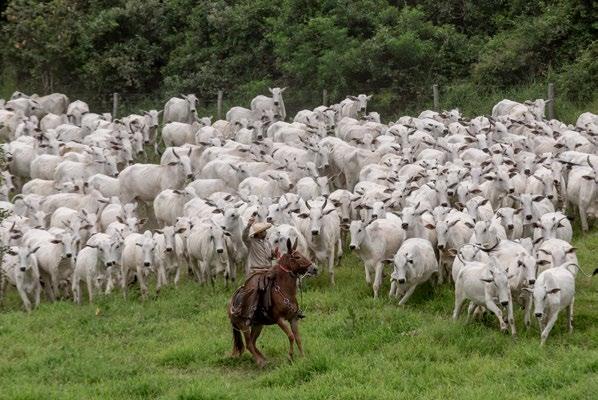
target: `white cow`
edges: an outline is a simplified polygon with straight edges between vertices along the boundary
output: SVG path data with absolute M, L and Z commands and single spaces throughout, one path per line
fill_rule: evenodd
M 349 229 L 351 234 L 350 249 L 356 251 L 364 264 L 366 283 L 372 285 L 371 272 L 375 273 L 373 285 L 374 298 L 378 297 L 380 287 L 382 283 L 382 278 L 384 262 L 394 256 L 405 239 L 405 233 L 399 223 L 385 219 L 372 220 L 367 224 L 360 220 L 352 221 Z
M 179 189 L 183 188 L 186 180 L 193 177 L 190 161 L 188 155 L 175 153 L 177 160 L 169 162 L 168 165 L 142 164 L 135 164 L 126 168 L 119 174 L 120 196 L 122 202 L 127 203 L 137 198 L 143 201 L 148 202 L 153 201 L 162 190 L 169 189 Z
M 27 312 L 31 312 L 32 308 L 32 301 L 34 309 L 39 306 L 41 289 L 40 276 L 37 260 L 35 253 L 39 250 L 39 246 L 32 249 L 29 247 L 12 247 L 7 250 L 4 261 L 0 269 L 0 302 L 3 298 L 7 282 L 16 287 L 20 297 Z
M 314 202 L 313 206 L 310 202 L 305 202 L 305 210 L 298 214 L 299 221 L 296 224 L 307 240 L 310 249 L 318 263 L 327 263 L 331 284 L 335 285 L 334 274 L 334 266 L 337 259 L 342 253 L 342 243 L 340 237 L 340 227 L 338 214 L 335 207 L 331 204 L 328 208 L 328 201 L 326 198 L 323 203 L 319 202 Z
M 148 289 L 146 282 L 146 278 L 155 266 L 155 252 L 154 254 L 155 243 L 151 231 L 145 231 L 144 234 L 134 233 L 129 234 L 125 239 L 122 253 L 121 266 L 121 283 L 124 296 L 126 299 L 130 278 L 130 271 L 136 276 L 140 286 L 141 294 L 143 300 L 147 299 Z
M 182 98 L 172 98 L 168 100 L 164 107 L 164 118 L 163 116 L 164 123 L 175 122 L 180 122 L 190 124 L 196 121 L 197 115 L 197 110 L 196 108 L 198 101 L 197 97 L 193 94 L 181 95 Z
M 464 302 L 467 299 L 471 301 L 468 310 L 468 322 L 477 306 L 483 306 L 496 315 L 500 326 L 501 331 L 506 331 L 508 326 L 503 319 L 503 314 L 497 303 L 507 308 L 507 317 L 511 330 L 512 335 L 516 335 L 511 297 L 507 275 L 497 264 L 496 260 L 491 260 L 489 264 L 475 261 L 466 263 L 459 273 L 455 282 L 455 307 L 453 313 L 453 320 L 457 320 Z
M 575 275 L 570 272 L 569 263 L 567 263 L 540 273 L 533 289 L 534 305 L 534 312 L 539 321 L 541 333 L 541 345 L 545 344 L 546 340 L 556 321 L 561 310 L 567 309 L 568 318 L 568 331 L 572 332 L 573 311 L 575 292 Z M 577 268 L 576 263 L 572 268 Z
M 438 265 L 432 245 L 427 239 L 411 238 L 405 240 L 393 258 L 394 269 L 391 275 L 391 287 L 389 295 L 398 298 L 399 292 L 403 295 L 398 305 L 403 305 L 411 296 L 418 285 L 429 280 L 433 273 L 438 273 Z

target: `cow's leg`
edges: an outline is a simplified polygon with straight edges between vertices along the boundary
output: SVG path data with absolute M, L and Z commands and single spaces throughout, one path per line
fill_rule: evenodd
M 148 289 L 144 279 L 144 273 L 143 269 L 144 267 L 140 265 L 136 265 L 136 271 L 139 284 L 141 293 L 142 300 L 146 300 L 147 299 Z
M 461 309 L 465 300 L 465 296 L 463 295 L 462 291 L 458 286 L 455 291 L 455 305 L 452 318 L 454 319 L 452 320 L 457 320 L 461 311 Z
M 445 261 L 443 256 L 441 252 L 438 257 L 438 272 L 437 281 L 438 285 L 439 285 L 443 284 L 444 280 L 445 270 L 444 261 Z
M 380 261 L 375 266 L 375 276 L 373 288 L 374 294 L 374 298 L 377 298 L 378 296 L 379 289 L 382 283 L 382 279 L 383 271 L 384 264 Z
M 22 300 L 24 306 L 27 312 L 30 313 L 31 311 L 31 303 L 25 291 L 21 286 L 22 285 L 17 284 L 17 290 Z
M 331 285 L 334 286 L 335 284 L 334 268 L 335 256 L 334 251 L 331 251 L 328 256 L 328 269 L 330 280 Z
M 527 294 L 525 295 L 524 304 L 525 309 L 524 316 L 524 324 L 527 330 L 528 329 L 530 328 L 531 317 L 532 307 L 532 298 L 531 294 Z
M 578 208 L 579 210 L 580 217 L 582 229 L 583 232 L 587 232 L 589 228 L 588 226 L 586 209 L 585 205 L 583 206 L 580 204 Z
M 121 268 L 121 285 L 123 292 L 123 296 L 125 300 L 126 300 L 128 292 L 128 286 L 127 282 L 128 268 L 124 267 L 124 263 L 121 263 L 122 267 Z
M 291 326 L 291 329 L 295 339 L 296 343 L 300 356 L 303 356 L 304 354 L 303 350 L 302 343 L 299 331 L 299 321 L 298 319 L 294 319 L 290 322 Z
M 283 318 L 279 318 L 277 321 L 277 325 L 284 331 L 287 336 L 289 340 L 289 350 L 288 357 L 289 361 L 293 361 L 294 346 L 295 338 L 291 328 L 284 322 L 286 322 Z
M 178 284 L 180 280 L 180 276 L 182 268 L 182 266 L 179 262 L 176 267 L 175 277 L 174 278 L 174 282 L 175 288 L 178 288 Z
M 541 336 L 541 345 L 542 347 L 545 343 L 549 334 L 553 327 L 558 317 L 559 312 L 557 308 L 551 315 L 550 315 L 547 323 L 542 331 Z
M 372 284 L 371 276 L 370 271 L 370 265 L 367 261 L 365 264 L 364 262 L 365 278 L 366 282 L 368 286 Z
M 509 303 L 507 306 L 507 316 L 508 324 L 510 325 L 511 331 L 512 336 L 516 336 L 516 329 L 513 310 L 513 303 L 511 295 L 509 295 Z
M 417 284 L 412 285 L 414 286 L 409 287 L 409 288 L 405 293 L 399 302 L 399 305 L 404 305 L 409 298 L 410 298 L 417 286 Z
M 393 296 L 397 296 L 397 284 L 396 280 L 392 280 L 391 285 L 391 287 L 389 293 L 389 298 L 392 298 Z
M 59 280 L 58 271 L 58 267 L 56 267 L 51 274 L 51 279 L 52 290 L 54 294 L 54 299 L 59 299 L 60 297 Z
M 87 286 L 89 303 L 93 303 L 93 284 L 91 275 L 88 273 L 86 277 L 86 282 Z
M 470 303 L 468 307 L 466 321 L 467 325 L 470 321 L 475 309 L 476 309 L 477 305 L 475 303 L 471 302 Z
M 499 321 L 501 331 L 506 331 L 508 325 L 504 322 L 501 310 L 498 307 L 494 302 L 486 300 L 486 308 L 495 314 Z
M 567 309 L 568 313 L 567 312 L 568 320 L 568 327 L 569 333 L 572 333 L 573 331 L 573 324 L 574 298 L 573 298 L 570 305 L 569 305 Z
M 41 289 L 41 285 L 38 280 L 38 282 L 36 282 L 34 292 L 34 303 L 36 308 L 39 307 L 40 301 Z

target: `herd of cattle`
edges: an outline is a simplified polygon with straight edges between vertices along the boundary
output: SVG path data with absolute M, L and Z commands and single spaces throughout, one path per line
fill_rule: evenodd
M 349 96 L 339 104 L 300 111 L 287 123 L 282 89 L 273 88 L 270 97 L 256 96 L 249 108 L 233 107 L 222 121 L 198 116 L 194 94 L 170 99 L 161 111 L 153 110 L 112 120 L 110 114 L 91 113 L 85 101 L 70 102 L 66 95 L 30 96 L 17 92 L 0 108 L 0 138 L 8 166 L 0 187 L 0 208 L 11 211 L 0 227 L 1 244 L 8 247 L 1 269 L 0 299 L 9 283 L 16 287 L 27 311 L 39 304 L 42 288 L 49 300 L 71 297 L 80 304 L 84 282 L 91 302 L 94 292 L 110 293 L 117 285 L 126 297 L 128 287 L 139 284 L 143 299 L 148 296 L 148 279 L 155 274 L 156 292 L 164 285 L 178 284 L 182 272 L 201 283 L 212 282 L 219 274 L 234 280 L 238 271 L 247 268 L 242 232 L 249 217 L 274 224 L 267 237 L 274 247 L 290 239 L 328 271 L 331 286 L 335 283 L 334 271 L 343 254 L 343 243 L 350 236 L 350 248 L 363 260 L 366 282 L 373 285 L 373 296 L 378 297 L 385 263 L 392 263 L 390 295 L 405 303 L 419 285 L 434 277 L 435 283 L 454 282 L 455 289 L 454 319 L 458 318 L 464 301 L 469 300 L 469 317 L 487 310 L 495 314 L 502 329 L 516 333 L 513 312 L 514 302 L 524 307 L 525 325 L 529 327 L 532 307 L 540 324 L 543 344 L 562 309 L 566 309 L 571 330 L 576 274 L 580 271 L 572 241 L 571 219 L 578 216 L 583 230 L 588 231 L 588 219 L 596 216 L 598 169 L 598 115 L 582 113 L 575 126 L 544 118 L 545 101 L 519 103 L 504 99 L 493 108 L 492 115 L 466 119 L 456 110 L 441 113 L 430 111 L 384 124 L 376 112 L 367 112 L 368 95 Z M 141 163 L 154 155 L 161 158 L 159 164 Z

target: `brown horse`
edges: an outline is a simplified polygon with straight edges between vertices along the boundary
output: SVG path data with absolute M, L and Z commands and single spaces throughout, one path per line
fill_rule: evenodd
M 254 273 L 248 277 L 243 286 L 237 289 L 233 295 L 228 308 L 228 315 L 231 322 L 233 335 L 233 347 L 232 356 L 237 357 L 241 355 L 246 347 L 260 367 L 264 366 L 266 361 L 263 355 L 256 347 L 256 342 L 264 325 L 271 325 L 276 324 L 285 332 L 289 339 L 290 345 L 288 356 L 292 362 L 295 341 L 301 357 L 304 354 L 298 327 L 298 314 L 299 308 L 296 296 L 298 278 L 303 275 L 315 275 L 317 270 L 310 260 L 296 251 L 297 240 L 293 246 L 291 241 L 287 240 L 287 252 L 280 257 L 277 265 L 268 270 Z

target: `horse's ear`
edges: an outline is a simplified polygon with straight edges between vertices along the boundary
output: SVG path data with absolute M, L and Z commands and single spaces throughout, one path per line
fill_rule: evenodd
M 286 242 L 287 249 L 287 253 L 292 253 L 293 249 L 292 243 L 290 239 L 291 238 L 287 238 L 287 244 Z
M 295 241 L 293 245 L 293 249 L 292 247 L 293 252 L 296 251 L 298 244 L 298 239 L 295 239 Z

